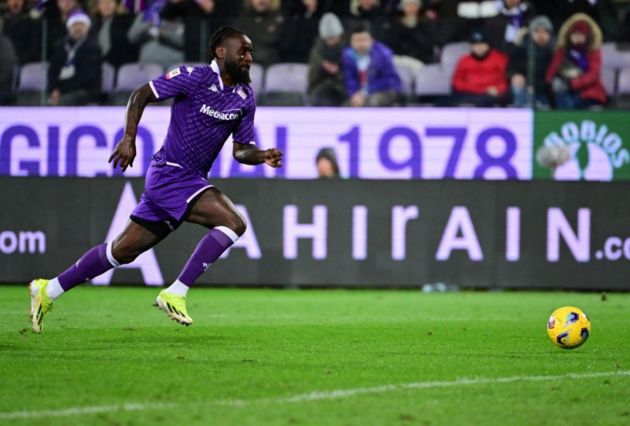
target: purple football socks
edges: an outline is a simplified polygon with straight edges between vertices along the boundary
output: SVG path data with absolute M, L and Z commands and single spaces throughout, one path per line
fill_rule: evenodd
M 211 264 L 215 262 L 224 251 L 234 244 L 238 238 L 237 234 L 227 227 L 219 226 L 209 231 L 207 235 L 202 238 L 180 274 L 178 280 L 189 287 L 196 281 Z
M 119 265 L 117 261 L 112 256 L 110 261 L 107 254 L 107 244 L 101 244 L 87 251 L 76 263 L 71 266 L 64 272 L 58 276 L 59 283 L 64 290 L 67 291 L 78 285 L 83 283 Z

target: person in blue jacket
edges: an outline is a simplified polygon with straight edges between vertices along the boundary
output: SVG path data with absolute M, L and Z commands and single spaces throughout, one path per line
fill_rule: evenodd
M 357 107 L 368 106 L 392 106 L 398 102 L 401 89 L 401 81 L 394 67 L 392 51 L 388 47 L 372 38 L 367 24 L 359 24 L 351 31 L 350 46 L 344 49 L 342 62 L 345 87 L 349 105 Z

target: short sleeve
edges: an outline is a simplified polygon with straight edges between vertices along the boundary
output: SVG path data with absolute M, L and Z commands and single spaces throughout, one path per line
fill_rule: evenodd
M 165 99 L 180 95 L 186 95 L 192 93 L 194 89 L 198 84 L 202 71 L 193 67 L 182 66 L 173 69 L 157 78 L 149 82 L 152 90 L 157 99 Z
M 255 102 L 252 102 L 247 108 L 244 114 L 240 119 L 233 133 L 233 140 L 238 143 L 245 144 L 251 144 L 255 143 L 254 126 L 254 120 L 256 107 Z

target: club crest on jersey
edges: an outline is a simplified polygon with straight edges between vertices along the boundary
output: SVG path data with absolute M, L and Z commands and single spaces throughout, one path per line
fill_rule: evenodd
M 169 80 L 181 74 L 181 72 L 179 68 L 175 68 L 167 73 L 165 78 L 168 80 Z
M 209 90 L 215 93 L 219 92 L 218 91 L 217 85 L 213 84 L 209 87 Z
M 186 70 L 188 73 L 188 75 L 191 75 L 192 73 L 195 69 L 195 68 L 191 66 L 187 66 L 186 69 Z

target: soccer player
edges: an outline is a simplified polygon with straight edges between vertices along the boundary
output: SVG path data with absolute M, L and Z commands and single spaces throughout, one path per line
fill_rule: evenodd
M 91 248 L 73 265 L 53 279 L 35 279 L 30 283 L 31 303 L 31 323 L 33 331 L 41 333 L 44 316 L 52 309 L 53 301 L 62 294 L 78 285 L 122 264 L 130 263 L 139 255 L 157 244 L 178 228 L 183 221 L 199 224 L 209 229 L 208 233 L 202 238 L 175 282 L 158 294 L 156 304 L 167 316 L 183 325 L 190 325 L 193 321 L 186 310 L 186 298 L 189 288 L 208 267 L 245 232 L 246 226 L 243 218 L 228 197 L 208 183 L 206 179 L 213 162 L 229 136 L 233 135 L 233 157 L 241 163 L 253 165 L 264 163 L 275 168 L 282 166 L 282 152 L 277 149 L 259 150 L 254 143 L 255 96 L 250 85 L 249 69 L 252 63 L 252 42 L 246 35 L 231 27 L 221 27 L 210 38 L 209 65 L 198 67 L 181 66 L 139 88 L 132 93 L 127 106 L 124 135 L 108 161 L 123 171 L 132 166 L 136 154 L 135 141 L 138 125 L 145 107 L 149 103 L 174 97 L 170 123 L 163 147 L 155 154 L 146 176 L 145 189 L 140 201 L 132 213 L 126 229 L 112 241 Z

